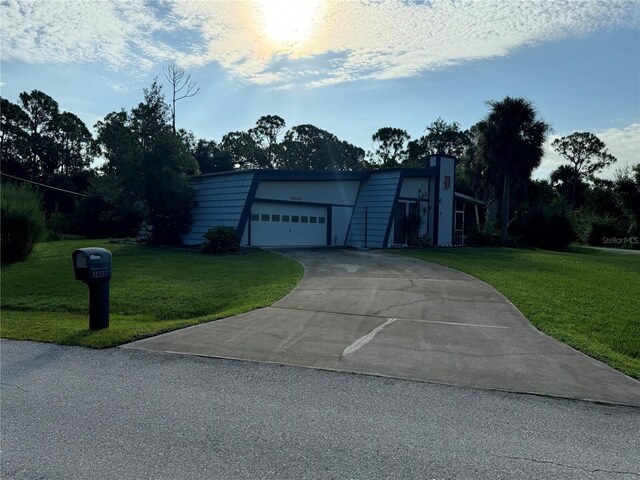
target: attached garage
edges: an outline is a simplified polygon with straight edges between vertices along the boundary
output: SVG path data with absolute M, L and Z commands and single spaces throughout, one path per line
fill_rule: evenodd
M 327 229 L 328 207 L 324 206 L 300 204 L 283 202 L 271 202 L 257 201 L 252 204 L 250 220 L 248 227 L 249 243 L 254 246 L 326 246 L 328 235 Z

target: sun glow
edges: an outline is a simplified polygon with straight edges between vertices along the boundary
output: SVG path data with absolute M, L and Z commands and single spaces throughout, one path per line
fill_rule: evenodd
M 256 0 L 260 16 L 260 22 L 267 39 L 282 47 L 295 45 L 308 39 L 318 20 L 318 9 L 321 0 Z

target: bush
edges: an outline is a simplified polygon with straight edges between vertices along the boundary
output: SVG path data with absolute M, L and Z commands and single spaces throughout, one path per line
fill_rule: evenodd
M 566 248 L 574 238 L 574 231 L 567 208 L 563 202 L 555 202 L 550 205 L 545 205 L 531 211 L 526 214 L 524 219 L 523 240 L 526 244 L 543 249 L 552 250 L 560 250 Z
M 206 242 L 202 247 L 202 252 L 209 253 L 220 253 L 234 251 L 239 248 L 241 239 L 239 235 L 235 229 L 231 227 L 214 227 L 216 228 L 209 229 L 205 235 Z
M 29 188 L 5 182 L 2 186 L 1 197 L 1 222 L 2 228 L 1 241 L 2 263 L 12 263 L 25 260 L 31 252 L 35 244 L 40 240 L 46 229 L 46 219 L 42 210 L 39 196 Z
M 587 240 L 587 244 L 595 246 L 601 246 L 606 245 L 620 248 L 622 245 L 608 243 L 606 239 L 621 239 L 627 236 L 627 232 L 625 228 L 618 223 L 615 219 L 604 217 L 593 222 Z
M 490 233 L 482 231 L 478 232 L 474 232 L 470 234 L 465 237 L 465 246 L 484 247 L 497 247 L 500 243 L 500 231 L 495 231 Z

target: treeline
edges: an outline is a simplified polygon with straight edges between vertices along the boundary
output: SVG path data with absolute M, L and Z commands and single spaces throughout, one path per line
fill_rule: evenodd
M 111 113 L 95 125 L 95 138 L 77 115 L 61 111 L 56 101 L 41 91 L 22 92 L 15 104 L 1 98 L 0 152 L 3 181 L 14 177 L 60 189 L 39 188 L 49 228 L 54 234 L 73 233 L 95 237 L 126 237 L 145 232 L 146 240 L 159 243 L 179 243 L 180 235 L 189 230 L 194 196 L 188 180 L 191 175 L 243 169 L 352 170 L 423 167 L 426 155 L 445 154 L 458 158 L 456 190 L 481 198 L 487 206 L 480 231 L 469 232 L 469 240 L 479 244 L 523 244 L 559 249 L 575 239 L 585 243 L 633 247 L 640 220 L 640 166 L 619 170 L 614 181 L 601 180 L 596 175 L 615 161 L 601 141 L 590 132 L 576 133 L 559 139 L 552 145 L 568 162 L 553 172 L 548 180 L 531 180 L 531 174 L 542 162 L 544 145 L 550 128 L 527 99 L 509 97 L 488 103 L 487 116 L 467 130 L 439 118 L 427 126 L 423 136 L 412 140 L 405 130 L 384 126 L 372 135 L 373 149 L 367 152 L 310 123 L 288 128 L 284 119 L 276 115 L 261 116 L 252 129 L 227 133 L 219 141 L 198 138 L 191 132 L 175 128 L 175 103 L 168 105 L 159 83 L 155 80 L 136 107 Z

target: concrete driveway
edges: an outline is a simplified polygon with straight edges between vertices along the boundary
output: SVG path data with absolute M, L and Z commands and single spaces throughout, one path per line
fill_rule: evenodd
M 332 249 L 282 250 L 305 267 L 305 276 L 295 290 L 271 307 L 134 342 L 123 347 L 282 364 L 517 392 L 522 392 L 640 406 L 640 383 L 539 332 L 505 297 L 488 285 L 466 274 L 438 265 L 381 252 Z

